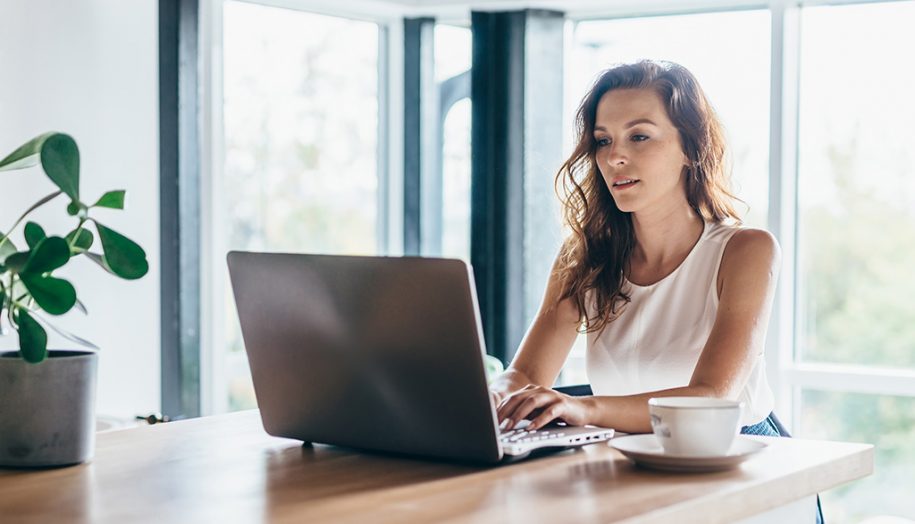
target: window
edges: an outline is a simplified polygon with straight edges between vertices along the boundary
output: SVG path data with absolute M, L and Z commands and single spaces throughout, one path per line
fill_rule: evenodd
M 911 502 L 915 453 L 911 443 L 915 441 L 915 396 L 872 395 L 807 389 L 802 392 L 800 403 L 801 433 L 804 438 L 863 442 L 875 444 L 875 470 L 873 475 L 821 494 L 825 520 L 831 523 L 858 523 L 872 517 L 891 515 L 910 518 L 915 517 L 915 509 Z
M 803 11 L 798 208 L 799 251 L 798 356 L 801 360 L 867 365 L 915 367 L 915 276 L 910 267 L 915 258 L 915 153 L 911 146 L 915 108 L 911 92 L 915 73 L 887 49 L 915 49 L 915 37 L 910 29 L 915 20 L 915 1 L 880 5 L 808 8 Z
M 379 92 L 379 28 L 377 24 L 229 0 L 223 5 L 224 85 L 224 168 L 219 185 L 222 221 L 213 225 L 222 253 L 232 249 L 343 254 L 375 254 L 379 245 L 379 181 L 378 164 Z M 222 379 L 227 410 L 254 408 L 254 397 L 227 273 L 221 263 L 224 304 L 224 338 L 214 335 L 224 357 Z
M 722 121 L 727 135 L 733 169 L 733 188 L 736 195 L 748 205 L 749 209 L 738 203 L 737 212 L 747 211 L 743 218 L 747 225 L 766 228 L 768 193 L 769 94 L 770 62 L 770 15 L 768 11 L 741 11 L 656 17 L 576 22 L 568 45 L 565 95 L 566 155 L 573 149 L 573 120 L 578 104 L 600 72 L 616 63 L 632 62 L 642 59 L 656 59 L 673 61 L 689 69 L 698 79 Z M 578 339 L 560 379 L 561 384 L 585 383 L 585 338 L 582 334 Z
M 906 387 L 909 396 L 896 395 L 880 376 L 867 376 L 881 368 L 915 368 L 915 275 L 911 270 L 915 255 L 915 154 L 911 146 L 915 108 L 911 90 L 915 75 L 900 50 L 915 49 L 915 2 L 896 2 L 881 4 L 812 7 L 802 10 L 799 128 L 797 286 L 795 359 L 814 377 L 837 370 L 857 376 L 853 384 L 835 384 L 831 392 L 804 388 L 800 396 L 800 434 L 806 437 L 876 443 L 875 475 L 825 494 L 822 501 L 829 522 L 857 522 L 878 514 L 915 518 L 909 494 L 915 491 L 915 456 L 911 444 L 915 439 L 915 386 Z M 882 390 L 885 394 L 865 394 L 854 389 Z

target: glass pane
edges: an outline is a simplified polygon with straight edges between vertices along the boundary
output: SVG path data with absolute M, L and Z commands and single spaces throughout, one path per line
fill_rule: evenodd
M 873 475 L 820 494 L 825 520 L 831 524 L 856 523 L 877 516 L 915 518 L 915 506 L 912 502 L 912 495 L 915 491 L 915 447 L 915 397 L 884 396 L 807 390 L 802 393 L 800 416 L 801 426 L 797 437 L 869 443 L 875 445 L 875 470 Z M 901 522 L 896 520 L 886 519 L 879 522 Z
M 437 82 L 441 82 L 470 70 L 472 58 L 472 33 L 470 28 L 436 23 L 434 31 L 434 77 Z
M 738 213 L 747 211 L 743 218 L 748 226 L 767 228 L 770 61 L 770 16 L 768 11 L 741 11 L 688 15 L 588 21 L 576 23 L 567 54 L 565 94 L 566 155 L 572 150 L 574 112 L 586 92 L 601 71 L 616 63 L 650 59 L 670 60 L 688 68 L 698 79 L 723 123 L 727 135 L 733 169 L 732 187 L 735 194 L 748 205 L 737 204 Z M 563 384 L 584 383 L 585 339 L 580 336 L 571 353 L 559 382 Z
M 442 227 L 441 236 L 442 256 L 470 260 L 470 237 L 471 131 L 471 103 L 468 83 L 466 98 L 462 98 L 451 106 L 443 109 L 447 112 L 443 117 L 441 182 L 442 192 L 441 219 Z M 470 28 L 439 24 L 435 25 L 434 67 L 436 80 L 439 84 L 468 71 L 471 67 L 472 37 Z
M 224 4 L 224 104 L 225 150 L 223 188 L 224 244 L 229 249 L 349 254 L 374 254 L 377 248 L 378 25 L 231 0 Z M 226 369 L 230 410 L 254 406 L 233 300 L 226 278 Z
M 442 210 L 442 256 L 470 261 L 471 163 L 471 102 L 469 98 L 464 98 L 455 104 L 447 114 L 444 124 L 443 157 L 443 188 L 444 196 Z
M 915 49 L 915 1 L 838 7 L 832 6 L 803 9 L 799 133 L 797 352 L 801 360 L 886 366 L 915 367 L 915 274 L 911 270 L 915 255 L 915 152 L 912 146 L 915 99 L 911 95 L 915 72 L 902 58 L 901 49 Z

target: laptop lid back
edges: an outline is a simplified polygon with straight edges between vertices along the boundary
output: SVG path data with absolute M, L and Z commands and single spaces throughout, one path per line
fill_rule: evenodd
M 482 356 L 485 352 L 470 267 L 460 260 L 420 258 L 365 257 L 233 252 L 228 255 L 230 275 L 258 404 L 267 433 L 314 442 L 385 451 L 488 462 L 501 459 L 494 414 L 489 399 Z

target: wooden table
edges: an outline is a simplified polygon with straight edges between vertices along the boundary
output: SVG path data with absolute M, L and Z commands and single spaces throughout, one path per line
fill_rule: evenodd
M 502 467 L 486 468 L 361 453 L 323 445 L 302 446 L 300 442 L 270 437 L 263 431 L 257 411 L 251 411 L 98 434 L 96 457 L 91 463 L 68 468 L 36 471 L 0 469 L 0 520 L 3 524 L 73 522 L 127 523 L 240 522 L 476 522 L 626 522 L 729 523 L 760 513 L 771 515 L 814 494 L 872 473 L 873 449 L 870 445 L 761 437 L 770 447 L 732 471 L 706 474 L 669 474 L 637 468 L 605 443 Z

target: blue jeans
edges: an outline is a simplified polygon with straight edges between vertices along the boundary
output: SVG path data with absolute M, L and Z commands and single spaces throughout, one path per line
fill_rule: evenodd
M 791 438 L 791 436 L 778 419 L 773 412 L 768 417 L 759 423 L 741 428 L 741 434 L 783 437 Z M 824 520 L 821 507 L 819 496 L 817 496 L 817 509 L 816 524 L 824 524 Z

